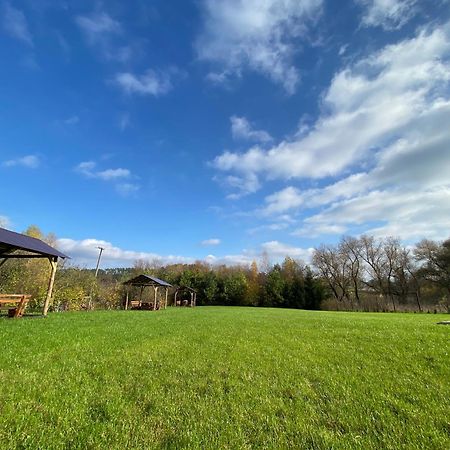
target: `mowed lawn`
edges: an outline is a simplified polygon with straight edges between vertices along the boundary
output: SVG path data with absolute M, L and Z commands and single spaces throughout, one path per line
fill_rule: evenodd
M 438 326 L 435 322 L 450 318 L 444 315 L 344 313 L 252 308 L 200 307 L 194 309 L 169 309 L 165 311 L 114 311 L 55 313 L 46 318 L 0 319 L 0 448 L 62 449 L 189 448 L 209 449 L 224 448 L 399 449 L 450 449 L 450 326 Z

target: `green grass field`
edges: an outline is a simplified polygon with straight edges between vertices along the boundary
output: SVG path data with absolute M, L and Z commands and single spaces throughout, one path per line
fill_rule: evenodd
M 46 318 L 0 319 L 0 448 L 60 449 L 190 448 L 208 449 L 225 448 L 400 449 L 450 449 L 450 327 L 434 324 L 449 317 L 439 315 L 312 312 L 275 309 L 205 307 L 193 309 L 170 309 L 158 312 L 138 311 L 85 312 L 52 314 Z

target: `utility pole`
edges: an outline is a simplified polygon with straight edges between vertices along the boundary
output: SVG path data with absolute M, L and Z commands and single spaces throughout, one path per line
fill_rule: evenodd
M 97 278 L 100 262 L 103 250 L 105 249 L 101 247 L 97 247 L 100 251 L 99 250 L 99 254 L 97 262 L 95 274 L 95 278 Z
M 97 261 L 94 279 L 92 284 L 90 293 L 89 298 L 89 300 L 88 307 L 90 311 L 92 308 L 92 294 L 96 278 L 97 278 L 102 253 L 104 249 L 103 247 L 96 247 L 99 249 L 99 253 Z

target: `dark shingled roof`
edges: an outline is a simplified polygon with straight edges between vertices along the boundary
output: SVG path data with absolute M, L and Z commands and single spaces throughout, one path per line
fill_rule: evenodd
M 3 228 L 0 228 L 0 258 L 9 258 L 14 257 L 13 251 L 21 250 L 48 257 L 70 258 L 66 255 L 65 255 L 39 239 L 28 236 L 7 230 Z
M 123 284 L 127 285 L 144 286 L 157 286 L 172 287 L 172 285 L 166 282 L 155 277 L 150 276 L 148 275 L 142 274 L 125 282 Z

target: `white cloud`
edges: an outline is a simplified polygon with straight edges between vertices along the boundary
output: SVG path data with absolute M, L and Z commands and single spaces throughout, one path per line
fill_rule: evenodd
M 267 252 L 269 258 L 277 259 L 278 260 L 288 256 L 296 259 L 300 259 L 306 262 L 310 261 L 314 249 L 312 248 L 305 249 L 291 246 L 280 242 L 275 240 L 276 241 L 272 241 L 266 242 L 261 245 L 263 251 Z
M 33 39 L 28 27 L 28 24 L 25 16 L 23 12 L 17 9 L 12 6 L 8 2 L 4 2 L 2 8 L 2 24 L 4 31 L 12 37 L 19 40 L 32 47 L 33 45 Z
M 380 26 L 387 30 L 399 29 L 417 13 L 417 0 L 357 0 L 355 1 L 364 7 L 364 14 L 362 20 L 362 24 L 365 26 Z
M 94 267 L 98 256 L 98 246 L 105 249 L 102 254 L 102 260 L 101 267 L 131 267 L 135 261 L 140 260 L 151 262 L 156 261 L 161 264 L 165 264 L 184 263 L 188 264 L 197 261 L 202 261 L 214 265 L 237 265 L 248 266 L 254 261 L 259 262 L 264 251 L 267 254 L 270 260 L 279 261 L 288 256 L 309 262 L 313 249 L 311 248 L 305 249 L 294 247 L 275 241 L 265 242 L 256 250 L 244 250 L 238 254 L 231 254 L 220 256 L 209 254 L 202 259 L 177 255 L 162 255 L 151 252 L 144 252 L 122 249 L 107 241 L 93 238 L 78 240 L 67 238 L 62 238 L 57 240 L 57 248 L 64 253 L 71 257 L 74 263 Z
M 274 193 L 266 197 L 266 205 L 263 211 L 265 215 L 269 215 L 281 213 L 287 211 L 291 209 L 297 208 L 304 203 L 304 199 L 299 190 L 294 187 L 290 186 L 282 190 Z
M 131 174 L 129 170 L 121 168 L 116 168 L 118 169 L 108 169 L 101 171 L 95 172 L 94 176 L 101 179 L 106 181 L 119 179 L 120 178 L 129 178 Z
M 369 224 L 368 228 L 365 232 L 379 236 L 398 236 L 404 239 L 420 239 L 425 237 L 433 239 L 441 239 L 448 238 L 450 234 L 450 186 L 416 192 L 404 189 L 378 191 L 377 190 L 335 203 L 323 211 L 305 220 L 306 227 L 311 231 L 315 228 L 335 226 L 348 228 L 356 225 Z M 371 223 L 381 223 L 381 225 L 370 226 Z M 297 234 L 305 234 L 301 232 L 309 230 L 299 230 Z
M 448 97 L 448 83 L 450 79 L 450 50 L 449 25 L 430 32 L 422 31 L 417 37 L 386 47 L 377 53 L 338 73 L 334 78 L 323 99 L 323 112 L 309 132 L 291 141 L 283 141 L 269 150 L 253 147 L 244 153 L 225 152 L 214 160 L 213 165 L 221 171 L 235 171 L 235 177 L 246 178 L 262 174 L 269 178 L 302 178 L 309 179 L 336 176 L 375 155 L 377 150 L 386 147 L 394 139 L 414 134 L 417 130 L 416 125 L 418 121 L 427 122 L 427 118 L 442 99 Z
M 102 257 L 102 267 L 115 267 L 119 266 L 128 267 L 132 266 L 135 261 L 142 260 L 151 262 L 157 260 L 165 264 L 174 263 L 187 263 L 195 261 L 191 258 L 187 258 L 182 256 L 170 255 L 163 256 L 155 253 L 124 250 L 105 240 L 93 239 L 75 240 L 67 238 L 57 239 L 57 247 L 73 259 L 76 264 L 84 264 L 93 267 L 98 256 L 98 246 L 105 248 Z
M 394 233 L 399 236 L 407 238 L 417 237 L 446 238 L 448 223 L 442 218 L 442 211 L 446 211 L 446 203 L 448 199 L 450 164 L 450 130 L 446 125 L 450 120 L 450 101 L 436 101 L 429 110 L 418 116 L 412 127 L 411 135 L 396 141 L 378 153 L 373 170 L 350 175 L 337 182 L 321 188 L 310 189 L 303 192 L 293 187 L 289 187 L 266 198 L 266 205 L 262 211 L 264 216 L 292 210 L 322 207 L 327 207 L 326 211 L 312 216 L 294 234 L 303 236 L 314 237 L 324 234 L 341 234 L 353 225 L 376 221 L 386 223 L 377 229 L 377 233 Z M 407 208 L 402 214 L 398 213 L 401 205 Z
M 98 179 L 107 182 L 113 183 L 117 193 L 124 197 L 132 196 L 138 192 L 141 186 L 133 182 L 129 181 L 135 178 L 129 169 L 123 168 L 112 168 L 101 170 L 97 170 L 97 163 L 93 161 L 85 161 L 77 165 L 74 169 L 77 172 L 88 178 Z
M 6 228 L 6 229 L 10 228 L 11 224 L 9 217 L 2 215 L 0 215 L 0 227 L 2 228 Z
M 447 88 L 450 77 L 449 57 L 450 49 L 449 26 L 430 32 L 422 31 L 416 38 L 386 47 L 381 51 L 338 73 L 323 98 L 323 112 L 309 132 L 291 141 L 284 141 L 266 151 L 256 146 L 243 153 L 225 152 L 214 160 L 213 165 L 221 171 L 233 171 L 244 179 L 251 175 L 265 175 L 268 179 L 280 178 L 285 179 L 294 178 L 317 179 L 338 175 L 361 162 L 365 162 L 377 149 L 385 147 L 394 139 L 412 132 L 411 124 L 433 107 L 433 102 L 448 95 Z
M 97 165 L 94 161 L 87 161 L 86 162 L 82 162 L 75 167 L 75 170 L 85 176 L 92 178 L 97 178 L 101 179 L 105 181 L 115 180 L 123 178 L 128 178 L 131 176 L 131 172 L 127 169 L 121 168 L 112 169 L 108 169 L 101 171 L 95 170 Z
M 220 244 L 221 242 L 221 240 L 217 238 L 211 238 L 209 239 L 203 240 L 201 243 L 202 246 L 216 246 Z
M 215 159 L 214 164 L 220 171 L 233 172 L 235 185 L 251 176 L 257 188 L 260 176 L 289 180 L 289 186 L 266 197 L 263 207 L 255 212 L 266 218 L 285 213 L 304 216 L 309 209 L 313 214 L 293 233 L 310 237 L 347 232 L 358 227 L 378 233 L 394 233 L 406 239 L 417 237 L 445 238 L 449 228 L 443 211 L 447 211 L 450 165 L 450 25 L 446 24 L 433 30 L 421 30 L 416 37 L 388 46 L 338 73 L 323 97 L 323 112 L 308 132 L 300 134 L 292 141 L 284 141 L 268 150 L 253 147 L 243 154 L 226 152 Z M 295 178 L 311 182 L 315 179 L 322 180 L 319 186 L 301 189 L 295 186 Z
M 2 165 L 5 167 L 12 167 L 19 166 L 34 169 L 38 168 L 40 165 L 40 161 L 37 155 L 26 155 L 26 156 L 4 161 Z
M 233 138 L 238 139 L 254 141 L 259 142 L 271 142 L 272 138 L 269 133 L 263 130 L 258 130 L 254 129 L 247 119 L 243 117 L 232 116 L 230 119 L 231 123 L 231 130 Z
M 196 44 L 199 58 L 217 63 L 222 69 L 211 73 L 209 78 L 214 77 L 215 82 L 226 81 L 231 74 L 239 76 L 243 69 L 247 68 L 262 73 L 283 86 L 286 91 L 291 94 L 295 91 L 301 76 L 293 63 L 293 56 L 299 45 L 293 42 L 299 38 L 305 38 L 310 23 L 314 23 L 320 15 L 323 0 L 203 0 L 204 28 Z
M 172 76 L 174 73 L 174 69 L 168 69 L 170 70 L 157 72 L 153 70 L 148 70 L 142 75 L 137 75 L 127 72 L 118 73 L 113 80 L 115 84 L 128 94 L 152 95 L 156 97 L 167 93 L 173 88 L 172 81 Z

